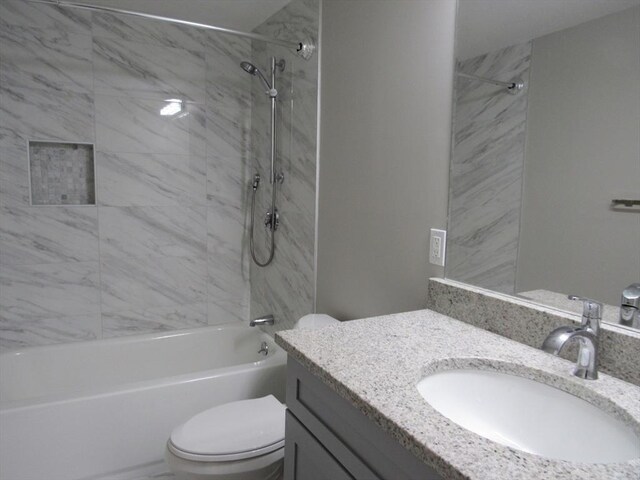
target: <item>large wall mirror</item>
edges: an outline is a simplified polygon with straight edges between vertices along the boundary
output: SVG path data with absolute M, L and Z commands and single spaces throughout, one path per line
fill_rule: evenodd
M 605 307 L 605 321 L 618 322 L 622 290 L 640 281 L 640 55 L 640 0 L 459 0 L 457 47 L 457 69 L 455 89 L 446 277 L 508 294 L 518 295 L 562 309 L 576 311 L 581 307 L 566 299 L 567 293 L 595 299 L 613 307 Z

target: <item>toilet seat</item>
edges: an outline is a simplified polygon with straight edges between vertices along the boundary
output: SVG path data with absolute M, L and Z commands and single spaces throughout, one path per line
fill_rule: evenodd
M 274 397 L 270 395 L 262 398 L 232 402 L 209 409 L 196 415 L 183 424 L 174 429 L 167 444 L 169 450 L 178 457 L 197 462 L 226 462 L 252 458 L 268 454 L 284 447 L 285 406 Z

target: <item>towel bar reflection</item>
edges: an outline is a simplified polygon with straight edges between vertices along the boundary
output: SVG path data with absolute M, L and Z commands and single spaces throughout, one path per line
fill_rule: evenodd
M 626 207 L 630 207 L 640 205 L 640 200 L 628 199 L 613 199 L 612 201 L 612 205 L 615 206 L 622 205 Z

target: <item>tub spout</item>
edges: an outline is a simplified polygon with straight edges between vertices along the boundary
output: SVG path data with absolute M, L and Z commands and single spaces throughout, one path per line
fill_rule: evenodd
M 252 327 L 266 325 L 273 325 L 275 321 L 273 316 L 274 315 L 270 314 L 262 317 L 259 317 L 255 319 L 251 320 L 249 325 Z

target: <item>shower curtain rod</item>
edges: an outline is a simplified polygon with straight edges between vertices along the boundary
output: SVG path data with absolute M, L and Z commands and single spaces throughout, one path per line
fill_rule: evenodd
M 68 8 L 74 8 L 95 11 L 125 15 L 167 22 L 197 28 L 210 30 L 225 34 L 229 34 L 266 42 L 286 47 L 292 49 L 300 56 L 306 60 L 311 58 L 316 48 L 314 40 L 310 37 L 301 42 L 295 42 L 285 41 L 258 34 L 252 33 L 206 24 L 194 22 L 135 11 L 121 9 L 103 6 L 92 5 L 70 1 L 62 0 L 26 0 L 32 3 L 38 3 Z
M 456 72 L 457 75 L 461 77 L 472 79 L 499 86 L 505 87 L 509 93 L 514 95 L 518 93 L 522 90 L 524 86 L 524 82 L 520 78 L 516 78 L 508 82 L 499 81 L 499 80 L 490 79 L 474 75 L 461 72 Z

